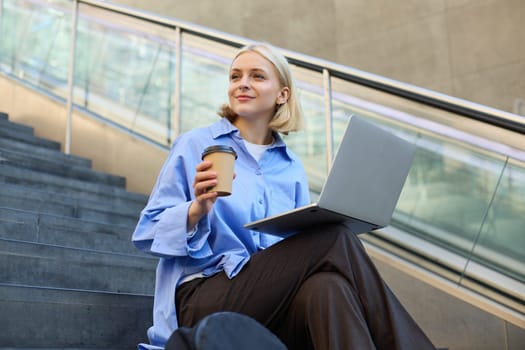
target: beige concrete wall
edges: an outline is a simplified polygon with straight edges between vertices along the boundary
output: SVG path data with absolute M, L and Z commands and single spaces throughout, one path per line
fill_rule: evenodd
M 278 46 L 335 62 L 510 112 L 514 112 L 515 99 L 525 99 L 525 0 L 377 0 L 372 1 L 352 0 L 266 0 L 262 1 L 226 0 L 202 0 L 198 1 L 174 0 L 114 0 L 116 2 L 162 14 L 251 39 L 268 41 Z
M 130 191 L 146 194 L 150 193 L 160 169 L 167 155 L 167 151 L 139 140 L 132 136 L 106 124 L 78 113 L 73 113 L 71 154 L 91 159 L 95 170 L 126 177 L 126 188 Z M 34 128 L 36 136 L 60 142 L 63 150 L 65 141 L 66 110 L 64 105 L 12 81 L 0 76 L 0 111 L 8 112 L 11 121 L 28 125 Z

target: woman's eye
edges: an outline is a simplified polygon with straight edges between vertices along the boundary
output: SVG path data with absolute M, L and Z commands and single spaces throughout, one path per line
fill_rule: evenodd
M 253 76 L 257 79 L 261 79 L 261 80 L 265 79 L 265 76 L 262 74 L 256 74 Z
M 230 80 L 235 80 L 239 78 L 239 75 L 238 74 L 234 74 L 230 76 Z

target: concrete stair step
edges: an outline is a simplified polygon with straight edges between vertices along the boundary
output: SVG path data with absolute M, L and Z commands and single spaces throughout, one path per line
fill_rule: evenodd
M 117 198 L 104 198 L 95 200 L 84 198 L 81 194 L 77 195 L 64 195 L 60 193 L 37 190 L 14 184 L 2 184 L 0 191 L 0 207 L 11 207 L 15 209 L 25 210 L 51 214 L 68 216 L 93 220 L 99 217 L 103 218 L 109 215 L 116 215 L 131 219 L 135 221 L 134 225 L 138 219 L 140 212 L 144 208 L 145 203 L 124 200 Z
M 82 249 L 62 247 L 37 243 L 0 239 L 0 280 L 4 283 L 44 287 L 61 288 L 118 293 L 152 294 L 155 282 L 155 271 L 157 259 L 144 255 L 142 256 L 113 253 Z
M 120 294 L 25 286 L 0 283 L 0 309 L 2 313 L 0 320 L 0 349 L 100 349 L 136 349 L 139 342 L 147 342 L 146 330 L 152 323 L 153 296 L 148 295 Z
M 13 130 L 10 128 L 0 128 L 0 138 L 9 140 L 13 140 L 26 143 L 55 150 L 60 150 L 60 143 L 46 139 L 40 138 L 27 133 L 28 132 L 17 130 Z
M 20 141 L 8 139 L 0 138 L 0 149 L 15 151 L 25 154 L 39 157 L 43 159 L 49 159 L 53 158 L 64 163 L 91 168 L 92 164 L 92 160 L 72 155 L 67 155 L 57 150 L 51 149 L 44 147 L 40 147 Z
M 34 136 L 34 128 L 33 128 L 29 126 L 9 121 L 8 119 L 0 118 L 0 129 L 16 131 L 17 132 L 24 133 L 28 135 Z
M 73 164 L 81 166 L 91 167 L 92 161 L 88 159 L 72 155 L 67 155 L 60 152 L 60 150 L 53 147 L 50 149 L 47 145 L 42 147 L 31 143 L 25 142 L 24 139 L 17 140 L 19 139 L 9 137 L 8 131 L 11 130 L 15 132 L 27 133 L 29 135 L 34 137 L 34 129 L 29 126 L 8 121 L 8 114 L 0 111 L 0 129 L 4 130 L 3 137 L 0 135 L 0 148 L 8 149 L 28 154 L 36 154 L 45 157 L 62 158 Z
M 88 208 L 93 203 L 106 203 L 106 205 L 113 206 L 117 208 L 122 207 L 126 207 L 133 208 L 133 212 L 140 212 L 147 201 L 147 196 L 140 194 L 130 192 L 126 193 L 119 193 L 119 195 L 110 195 L 102 191 L 96 192 L 77 190 L 73 188 L 64 187 L 59 184 L 51 183 L 42 183 L 35 181 L 30 177 L 25 179 L 15 179 L 11 176 L 2 176 L 0 168 L 0 194 L 3 187 L 14 186 L 21 188 L 25 188 L 25 192 L 35 191 L 37 193 L 44 193 L 51 194 L 56 193 L 61 195 L 59 196 L 69 197 L 71 201 L 83 201 Z
M 43 157 L 30 153 L 23 153 L 19 151 L 8 150 L 0 148 L 0 164 L 6 164 L 36 171 L 65 177 L 69 177 L 84 181 L 95 182 L 108 185 L 124 187 L 126 182 L 124 177 L 114 175 L 100 172 L 82 166 L 78 166 L 70 164 L 63 158 Z
M 80 235 L 84 235 L 89 233 L 98 234 L 109 235 L 121 240 L 127 245 L 130 244 L 130 239 L 135 226 L 103 223 L 101 222 L 43 213 L 31 212 L 31 211 L 0 207 L 0 219 L 4 225 L 0 228 L 0 232 L 7 232 L 8 224 L 13 226 L 9 229 L 20 235 L 20 240 L 23 237 L 32 237 L 39 233 L 40 237 L 46 230 L 52 230 L 68 232 L 76 232 Z M 28 227 L 32 227 L 36 230 L 25 233 L 25 231 L 16 229 L 16 225 L 24 224 Z M 89 249 L 99 249 L 104 250 L 104 247 L 92 247 L 88 246 Z M 38 242 L 38 240 L 30 239 L 28 240 Z M 66 239 L 63 243 L 69 243 Z
M 132 215 L 116 213 L 107 211 L 82 207 L 72 204 L 64 204 L 54 201 L 44 202 L 46 201 L 30 201 L 26 198 L 16 196 L 0 192 L 2 195 L 0 198 L 0 207 L 3 207 L 29 211 L 36 213 L 48 214 L 86 220 L 115 225 L 121 225 L 129 227 L 133 227 L 138 222 L 138 214 Z
M 69 178 L 52 174 L 48 174 L 22 168 L 5 163 L 0 166 L 0 183 L 23 185 L 32 188 L 64 194 L 81 193 L 95 195 L 98 199 L 114 197 L 144 203 L 145 195 L 126 191 L 124 187 L 114 186 Z
M 47 214 L 0 207 L 0 238 L 47 244 L 68 247 L 130 254 L 135 255 L 146 256 L 135 248 L 130 240 L 134 227 L 130 226 L 114 225 L 97 222 Z

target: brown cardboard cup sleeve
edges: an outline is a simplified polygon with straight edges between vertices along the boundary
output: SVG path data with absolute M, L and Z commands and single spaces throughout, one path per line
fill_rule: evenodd
M 202 154 L 202 160 L 209 160 L 212 164 L 211 170 L 217 172 L 217 185 L 209 189 L 209 191 L 216 191 L 219 196 L 229 196 L 232 192 L 232 185 L 234 170 L 234 165 L 237 155 L 235 151 L 232 147 L 224 145 L 214 145 L 206 148 Z

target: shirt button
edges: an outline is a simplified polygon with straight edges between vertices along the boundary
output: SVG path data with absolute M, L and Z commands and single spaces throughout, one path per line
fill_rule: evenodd
M 263 172 L 259 169 L 258 168 L 255 172 L 256 175 L 261 175 L 262 173 Z
M 261 198 L 260 200 L 259 198 L 258 203 L 262 205 L 263 204 L 263 200 Z

